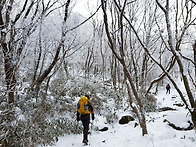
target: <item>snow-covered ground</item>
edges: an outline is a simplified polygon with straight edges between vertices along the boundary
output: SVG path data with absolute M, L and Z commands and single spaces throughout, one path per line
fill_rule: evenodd
M 109 128 L 106 132 L 101 132 L 93 130 L 91 135 L 89 135 L 89 139 L 90 143 L 89 146 L 94 147 L 196 147 L 196 130 L 186 131 L 178 131 L 167 125 L 169 124 L 163 122 L 164 119 L 166 119 L 180 127 L 185 127 L 188 125 L 187 120 L 190 120 L 188 111 L 183 107 L 179 107 L 172 104 L 182 103 L 176 91 L 171 90 L 171 94 L 165 94 L 164 88 L 161 93 L 156 96 L 158 102 L 158 107 L 171 107 L 177 109 L 176 111 L 172 111 L 156 112 L 146 114 L 147 123 L 148 135 L 142 136 L 141 128 L 138 126 L 134 128 L 136 121 L 133 121 L 128 124 L 124 125 L 117 124 L 109 125 L 105 124 Z M 71 147 L 73 146 L 78 147 L 83 146 L 81 142 L 82 142 L 82 133 L 77 135 L 67 135 L 60 137 L 58 142 L 52 147 Z M 99 126 L 104 124 L 104 119 L 96 117 L 93 127 Z

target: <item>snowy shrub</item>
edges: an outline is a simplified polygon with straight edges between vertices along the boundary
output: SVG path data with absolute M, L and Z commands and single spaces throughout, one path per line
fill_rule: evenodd
M 140 98 L 145 111 L 148 112 L 152 112 L 156 111 L 157 100 L 156 99 L 153 94 L 149 94 L 145 95 L 145 92 L 140 91 L 139 94 L 139 98 Z
M 67 95 L 62 97 L 61 93 L 57 94 L 54 92 L 50 92 L 56 100 L 55 109 L 60 113 L 66 112 L 67 113 L 72 113 L 74 116 L 73 112 L 69 112 L 68 110 L 75 110 L 76 112 L 76 103 L 74 103 L 78 97 L 79 97 L 86 94 L 90 95 L 90 97 L 94 105 L 95 113 L 97 115 L 103 116 L 106 117 L 107 123 L 111 123 L 118 119 L 117 116 L 116 111 L 120 109 L 122 109 L 126 110 L 128 106 L 125 106 L 125 103 L 129 103 L 125 100 L 124 101 L 125 93 L 122 91 L 115 91 L 110 87 L 106 87 L 100 82 L 87 81 L 80 79 L 82 80 L 77 80 L 73 81 L 73 80 L 67 82 L 67 85 L 62 89 L 57 89 L 57 87 L 52 87 L 51 90 L 60 91 L 65 94 Z M 53 95 L 54 93 L 57 95 Z M 55 84 L 55 82 L 52 83 Z
M 34 147 L 38 145 L 38 144 L 45 145 L 50 145 L 54 143 L 58 140 L 58 136 L 62 136 L 64 134 L 76 133 L 80 133 L 82 132 L 82 128 L 78 125 L 76 121 L 74 121 L 68 117 L 59 115 L 55 117 L 52 118 L 50 114 L 52 113 L 52 108 L 53 104 L 48 101 L 43 105 L 42 106 L 38 105 L 32 105 L 32 102 L 27 101 L 27 103 L 23 103 L 22 108 L 10 105 L 9 104 L 5 102 L 1 102 L 0 105 L 0 134 L 1 132 L 0 139 L 0 146 L 11 146 L 30 147 Z M 74 109 L 70 109 L 69 111 L 70 111 Z
M 71 120 L 67 118 L 61 117 L 54 119 L 50 122 L 50 125 L 53 127 L 51 128 L 54 132 L 54 133 L 58 135 L 59 136 L 65 134 L 77 134 L 82 133 L 82 129 L 81 126 L 78 125 L 78 122 Z
M 16 140 L 20 139 L 19 138 L 17 133 L 18 129 L 17 131 L 17 125 L 16 127 L 17 120 L 15 116 L 15 111 L 13 106 L 8 104 L 9 103 L 1 101 L 0 104 L 0 119 L 1 117 L 0 122 L 0 146 L 13 146 L 11 145 L 15 144 Z
M 117 122 L 118 116 L 115 112 L 113 113 L 108 113 L 105 115 L 107 123 L 109 123 L 110 124 L 115 122 L 116 120 Z
M 16 102 L 17 107 L 15 106 L 12 107 L 8 104 L 4 102 L 1 102 L 0 109 L 0 115 L 2 119 L 0 121 L 1 128 L 0 129 L 0 143 L 8 144 L 24 147 L 33 147 L 39 144 L 43 145 L 50 145 L 56 142 L 59 136 L 66 134 L 75 133 L 82 133 L 82 129 L 76 120 L 76 110 L 77 100 L 81 95 L 89 94 L 93 102 L 95 110 L 95 118 L 99 115 L 105 118 L 107 123 L 112 123 L 118 120 L 117 110 L 121 109 L 126 110 L 127 108 L 127 100 L 125 99 L 125 95 L 123 91 L 115 91 L 110 87 L 105 87 L 103 83 L 90 81 L 81 80 L 77 80 L 73 81 L 73 79 L 67 80 L 62 76 L 55 79 L 52 79 L 46 96 L 44 98 L 45 86 L 45 82 L 41 85 L 39 93 L 31 90 L 29 86 L 21 92 L 20 90 L 18 98 Z M 2 98 L 1 101 L 5 101 L 7 100 Z M 23 119 L 21 119 L 17 116 L 22 116 Z M 16 108 L 19 110 L 16 113 Z

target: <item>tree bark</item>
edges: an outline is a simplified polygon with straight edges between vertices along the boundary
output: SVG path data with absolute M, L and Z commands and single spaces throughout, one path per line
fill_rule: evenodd
M 122 9 L 119 8 L 120 14 L 119 23 L 120 21 L 120 38 L 119 49 L 119 53 L 117 53 L 114 43 L 110 35 L 109 29 L 107 16 L 106 9 L 106 1 L 102 0 L 101 1 L 102 6 L 104 21 L 106 34 L 109 42 L 109 46 L 112 51 L 113 54 L 116 58 L 121 64 L 122 65 L 125 76 L 127 79 L 128 84 L 126 85 L 130 84 L 130 86 L 132 90 L 134 96 L 139 107 L 139 111 L 135 111 L 137 114 L 140 124 L 140 125 L 142 129 L 142 135 L 148 134 L 147 130 L 146 121 L 142 104 L 137 92 L 136 88 L 133 82 L 133 80 L 129 71 L 125 63 L 125 58 L 124 47 L 123 42 L 124 44 L 123 31 L 123 26 L 122 22 L 124 11 L 126 4 L 126 0 L 124 2 Z M 127 87 L 130 100 L 132 100 L 130 93 L 129 87 Z M 118 6 L 117 2 L 114 0 L 114 1 L 116 4 Z M 133 106 L 134 110 L 136 109 Z
M 6 83 L 8 94 L 8 103 L 10 103 L 10 104 L 14 102 L 14 94 L 16 86 L 16 78 L 15 76 L 16 66 L 14 66 L 14 64 L 12 60 L 13 60 L 13 55 L 11 51 L 9 51 L 8 47 L 7 49 L 7 44 L 1 42 L 2 50 L 3 48 L 4 59 L 4 63 L 5 75 L 6 75 L 5 77 Z

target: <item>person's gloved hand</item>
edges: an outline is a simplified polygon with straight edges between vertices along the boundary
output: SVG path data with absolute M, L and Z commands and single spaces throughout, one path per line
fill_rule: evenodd
M 78 115 L 77 117 L 77 121 L 80 121 L 80 117 Z
M 92 113 L 92 120 L 96 119 L 95 118 L 94 113 Z
M 78 112 L 77 115 L 77 121 L 80 121 L 80 116 Z

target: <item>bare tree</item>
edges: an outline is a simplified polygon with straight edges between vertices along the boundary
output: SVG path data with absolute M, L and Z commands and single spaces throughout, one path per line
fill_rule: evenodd
M 128 93 L 130 99 L 130 103 L 139 120 L 140 125 L 142 129 L 142 134 L 144 135 L 148 133 L 147 130 L 145 116 L 142 104 L 140 99 L 135 85 L 133 81 L 133 79 L 126 63 L 125 53 L 126 47 L 125 49 L 124 33 L 123 16 L 125 12 L 125 8 L 127 4 L 127 0 L 124 1 L 122 5 L 116 1 L 115 0 L 113 1 L 117 10 L 116 12 L 119 12 L 117 13 L 118 27 L 118 31 L 115 32 L 118 33 L 119 33 L 118 40 L 118 46 L 112 37 L 110 33 L 110 27 L 108 21 L 108 16 L 106 10 L 107 10 L 106 3 L 107 5 L 106 1 L 102 0 L 101 1 L 102 6 L 104 21 L 106 34 L 108 39 L 110 50 L 111 48 L 112 52 L 117 59 L 121 64 L 124 72 L 125 77 L 126 77 Z M 131 95 L 130 89 L 132 90 L 134 97 L 137 103 L 137 105 L 134 105 L 133 97 Z
M 17 82 L 16 75 L 19 65 L 21 59 L 22 53 L 25 47 L 29 37 L 36 29 L 42 20 L 55 10 L 64 5 L 62 5 L 55 7 L 54 6 L 58 2 L 57 0 L 52 2 L 50 1 L 46 2 L 42 0 L 34 1 L 27 0 L 23 1 L 19 1 L 17 4 L 14 0 L 9 1 L 3 0 L 0 3 L 0 29 L 1 33 L 0 40 L 0 46 L 4 56 L 4 66 L 5 72 L 6 78 L 5 76 L 6 81 L 8 96 L 8 102 L 13 104 L 14 100 L 14 94 L 16 87 Z M 58 60 L 58 56 L 61 48 L 65 40 L 65 27 L 62 33 L 62 38 L 58 47 L 54 58 L 51 64 L 44 72 L 40 77 L 36 79 L 36 85 L 40 85 L 40 84 L 47 76 Z M 65 10 L 64 23 L 66 22 L 70 0 L 65 3 Z M 17 6 L 20 9 L 16 9 Z M 34 79 L 35 81 L 35 76 Z
M 157 80 L 158 81 L 166 76 L 171 82 L 172 83 L 179 94 L 182 100 L 185 104 L 191 115 L 192 120 L 195 127 L 196 121 L 195 117 L 196 113 L 196 104 L 194 96 L 195 88 L 191 88 L 191 82 L 189 77 L 188 76 L 187 72 L 188 70 L 185 65 L 189 62 L 194 66 L 195 64 L 193 60 L 193 59 L 188 58 L 182 54 L 183 47 L 183 41 L 187 40 L 186 37 L 186 33 L 191 27 L 194 23 L 196 19 L 195 17 L 192 17 L 193 9 L 195 5 L 189 3 L 189 1 L 182 1 L 179 5 L 178 1 L 175 2 L 173 6 L 175 6 L 174 17 L 175 15 L 174 19 L 171 19 L 170 16 L 173 13 L 169 11 L 171 10 L 168 4 L 171 4 L 169 0 L 166 0 L 165 4 L 165 8 L 158 0 L 156 0 L 157 5 L 162 11 L 165 17 L 166 34 L 164 38 L 163 36 L 163 32 L 164 30 L 162 25 L 162 21 L 157 22 L 158 29 L 160 32 L 160 37 L 166 48 L 169 52 L 169 56 L 171 60 L 167 66 L 165 66 L 154 57 L 149 49 L 142 40 L 140 36 L 128 18 L 124 15 L 124 17 L 129 24 L 131 28 L 135 34 L 138 40 L 145 51 L 152 60 L 157 65 L 159 66 L 163 73 Z M 171 69 L 173 69 L 175 63 L 177 63 L 185 89 L 188 97 L 188 102 L 185 98 L 182 91 L 179 87 L 176 80 L 172 77 L 172 74 L 170 74 Z M 171 21 L 173 20 L 174 21 L 174 25 L 175 31 L 172 30 L 172 25 Z M 152 82 L 154 83 L 156 80 Z M 195 57 L 190 57 L 193 58 Z
M 47 77 L 50 73 L 51 71 L 54 67 L 59 59 L 59 56 L 60 52 L 64 45 L 66 39 L 65 35 L 66 37 L 66 32 L 67 32 L 65 24 L 67 20 L 68 16 L 68 9 L 70 4 L 70 0 L 66 0 L 68 1 L 65 3 L 64 13 L 63 24 L 62 30 L 61 37 L 59 44 L 57 45 L 55 54 L 53 59 L 51 63 L 43 72 L 43 73 L 36 78 L 33 84 L 33 87 L 35 84 L 36 88 L 37 93 L 38 92 L 41 84 Z
M 14 94 L 16 86 L 16 74 L 22 51 L 26 43 L 26 41 L 28 37 L 34 30 L 38 22 L 39 18 L 44 12 L 39 15 L 38 14 L 38 9 L 34 9 L 31 14 L 30 11 L 34 8 L 32 7 L 38 8 L 41 2 L 42 1 L 35 1 L 37 2 L 25 0 L 22 4 L 21 10 L 13 17 L 13 13 L 15 10 L 14 8 L 16 4 L 13 0 L 9 1 L 4 0 L 0 2 L 0 26 L 1 36 L 0 40 L 1 50 L 3 51 L 4 59 L 4 66 L 6 78 L 6 82 L 8 94 L 8 102 L 13 104 L 14 100 Z M 21 28 L 19 25 L 22 24 Z M 30 19 L 28 21 L 28 18 L 32 18 Z
M 156 1 L 157 5 L 160 7 L 165 16 L 165 23 L 167 28 L 168 46 L 171 52 L 176 59 L 176 60 L 183 83 L 188 97 L 188 101 L 186 101 L 180 89 L 174 79 L 172 79 L 168 72 L 167 74 L 167 76 L 170 80 L 178 92 L 180 94 L 181 98 L 187 107 L 191 115 L 192 120 L 194 124 L 195 129 L 196 127 L 196 102 L 194 96 L 194 92 L 196 91 L 191 89 L 191 83 L 186 73 L 187 70 L 185 65 L 183 62 L 183 58 L 184 60 L 183 53 L 182 55 L 181 50 L 183 50 L 182 43 L 185 36 L 186 31 L 193 25 L 196 20 L 196 17 L 192 17 L 193 9 L 196 6 L 191 4 L 187 1 L 182 1 L 179 5 L 178 1 L 175 2 L 176 6 L 175 20 L 175 34 L 173 34 L 171 21 L 170 14 L 171 14 L 170 9 L 170 1 L 168 0 L 165 1 L 165 7 L 157 0 Z M 164 70 L 164 72 L 167 72 L 165 69 Z M 186 58 L 185 61 L 187 61 Z M 183 22 L 180 21 L 182 20 Z M 175 35 L 175 40 L 174 38 Z

